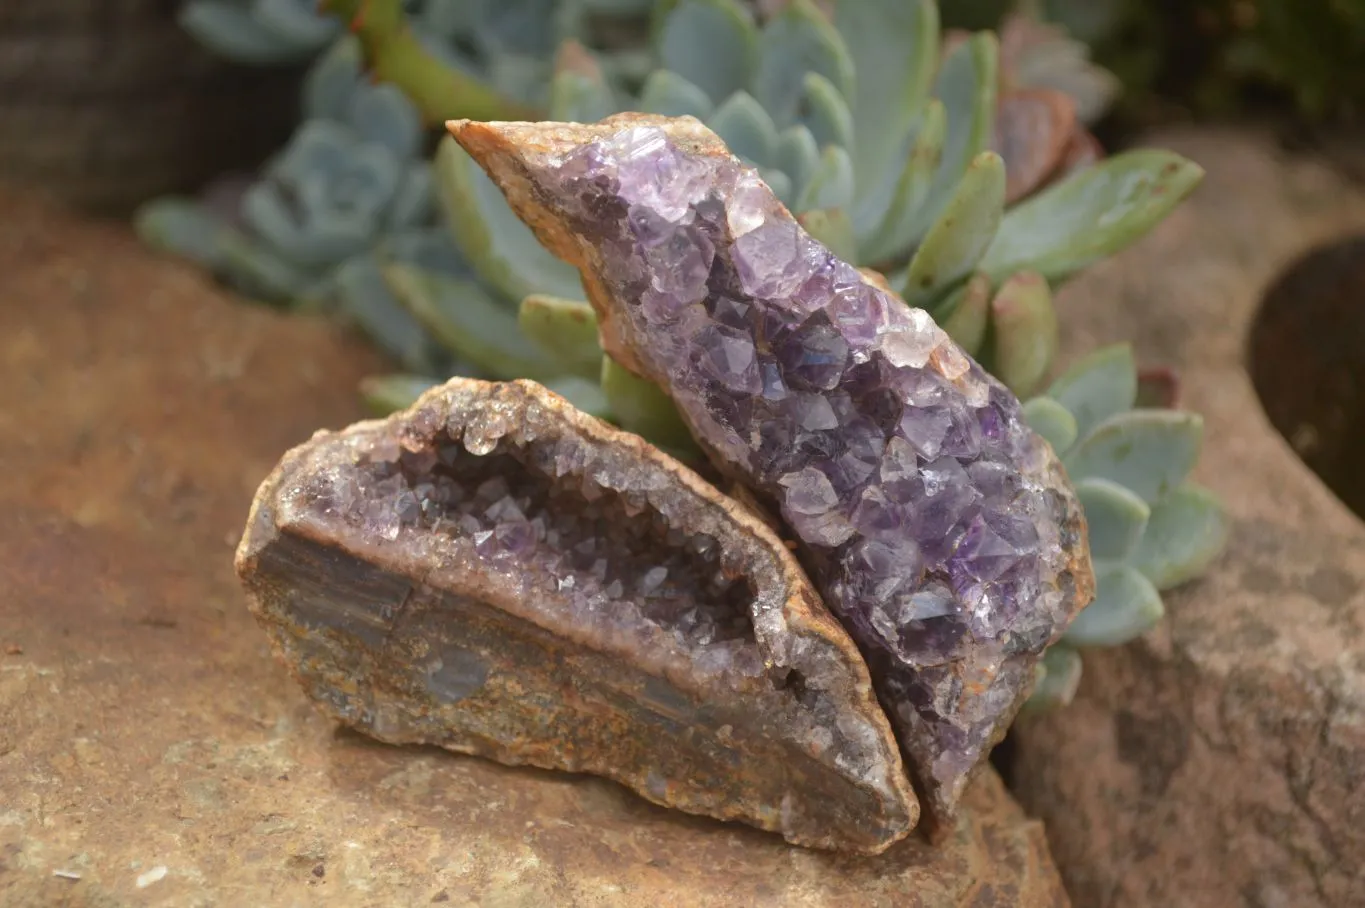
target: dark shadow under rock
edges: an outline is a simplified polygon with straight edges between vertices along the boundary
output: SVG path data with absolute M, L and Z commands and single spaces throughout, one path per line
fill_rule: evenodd
M 1365 386 L 1365 234 L 1323 244 L 1289 265 L 1265 294 L 1251 330 L 1247 366 L 1268 417 L 1304 461 L 1358 515 L 1365 517 Z

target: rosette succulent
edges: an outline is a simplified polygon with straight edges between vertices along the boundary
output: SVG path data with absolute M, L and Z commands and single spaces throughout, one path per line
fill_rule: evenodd
M 1046 674 L 1033 695 L 1033 708 L 1068 703 L 1079 681 L 1081 664 L 1076 648 L 1122 645 L 1153 628 L 1165 613 L 1160 593 L 1198 576 L 1222 548 L 1227 534 L 1227 518 L 1215 494 L 1187 479 L 1200 450 L 1203 425 L 1197 414 L 1140 401 L 1139 378 L 1130 346 L 1122 344 L 1100 349 L 1071 366 L 1040 395 L 1026 402 L 1023 412 L 1030 425 L 1051 444 L 1065 465 L 1085 514 L 1096 577 L 1096 598 L 1075 620 L 1044 660 Z
M 413 259 L 441 269 L 458 260 L 438 219 L 420 119 L 413 105 L 393 85 L 373 85 L 362 73 L 358 42 L 348 36 L 312 65 L 302 90 L 305 119 L 285 148 L 266 163 L 255 179 L 207 192 L 202 198 L 162 198 L 148 203 L 137 215 L 138 230 L 146 241 L 202 264 L 234 288 L 261 300 L 282 304 L 304 301 L 336 308 L 355 319 L 406 366 L 416 369 L 440 369 L 447 358 L 387 291 L 379 272 L 382 262 Z
M 324 50 L 344 29 L 341 21 L 320 11 L 315 0 L 190 0 L 181 7 L 177 17 L 180 26 L 202 44 L 227 59 L 254 65 L 273 65 L 305 62 Z
M 256 65 L 304 62 L 312 58 L 348 29 L 363 41 L 369 66 L 381 80 L 398 84 L 430 122 L 453 116 L 532 116 L 546 108 L 555 52 L 565 41 L 576 41 L 595 50 L 614 83 L 629 91 L 648 73 L 652 61 L 644 40 L 652 0 L 285 0 L 191 0 L 180 10 L 180 24 L 205 46 L 230 59 Z

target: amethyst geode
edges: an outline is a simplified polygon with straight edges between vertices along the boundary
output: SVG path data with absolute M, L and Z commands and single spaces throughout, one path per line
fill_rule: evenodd
M 860 645 L 934 820 L 949 817 L 972 772 L 1003 733 L 1031 686 L 1038 657 L 1088 601 L 1093 587 L 1080 508 L 1052 451 L 1023 422 L 1018 401 L 956 346 L 928 316 L 872 282 L 805 233 L 757 175 L 696 120 L 624 115 L 594 125 L 454 122 L 450 131 L 504 190 L 514 208 L 552 251 L 579 267 L 611 355 L 666 389 L 714 463 L 781 510 L 826 601 Z
M 336 720 L 389 743 L 428 743 L 501 761 L 606 775 L 659 804 L 778 831 L 794 844 L 876 854 L 908 834 L 920 814 L 889 724 L 875 697 L 867 667 L 845 630 L 831 617 L 785 543 L 750 512 L 644 440 L 585 415 L 532 381 L 495 384 L 458 378 L 428 392 L 409 411 L 316 436 L 286 455 L 257 493 L 236 562 L 256 617 L 310 698 Z

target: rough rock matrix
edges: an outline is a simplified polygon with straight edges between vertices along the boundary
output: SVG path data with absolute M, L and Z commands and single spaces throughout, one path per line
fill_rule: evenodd
M 549 249 L 580 268 L 611 354 L 666 389 L 715 463 L 777 507 L 798 539 L 824 597 L 862 648 L 929 807 L 937 819 L 950 815 L 970 776 L 1007 727 L 1031 685 L 1038 656 L 1090 599 L 1092 583 L 1080 509 L 1051 450 L 1023 424 L 1017 400 L 957 347 L 928 316 L 875 285 L 804 232 L 754 171 L 729 154 L 719 139 L 694 120 L 624 115 L 593 125 L 452 122 L 450 131 L 490 174 Z
M 253 610 L 312 699 L 340 721 L 390 743 L 431 743 L 508 762 L 597 773 L 621 781 L 657 803 L 779 831 L 793 843 L 877 854 L 910 831 L 919 812 L 894 738 L 857 648 L 823 606 L 793 556 L 771 531 L 696 475 L 635 437 L 585 415 L 533 382 L 497 384 L 457 379 L 428 393 L 407 412 L 316 437 L 288 454 L 260 490 L 238 556 L 238 570 L 254 598 Z

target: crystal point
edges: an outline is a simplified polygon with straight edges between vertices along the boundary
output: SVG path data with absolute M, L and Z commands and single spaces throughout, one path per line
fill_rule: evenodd
M 1052 451 L 1023 422 L 1018 401 L 950 340 L 929 316 L 868 280 L 805 233 L 762 182 L 698 121 L 627 114 L 592 125 L 451 123 L 451 132 L 503 189 L 513 207 L 549 248 L 581 270 L 609 352 L 667 390 L 718 467 L 776 506 L 798 538 L 824 599 L 859 643 L 935 820 L 947 820 L 974 769 L 1003 734 L 1033 682 L 1033 665 L 1089 599 L 1093 586 L 1080 508 Z M 641 283 L 663 286 L 692 265 L 684 254 L 662 261 L 636 224 L 656 218 L 685 222 L 705 234 L 712 258 L 703 293 L 701 353 L 676 354 L 677 327 L 659 314 L 693 302 L 693 284 L 653 306 L 638 304 Z M 753 346 L 719 353 L 710 336 L 746 334 Z M 592 159 L 595 182 L 585 183 L 565 160 Z M 666 175 L 686 171 L 685 187 Z M 745 318 L 729 317 L 739 303 Z

